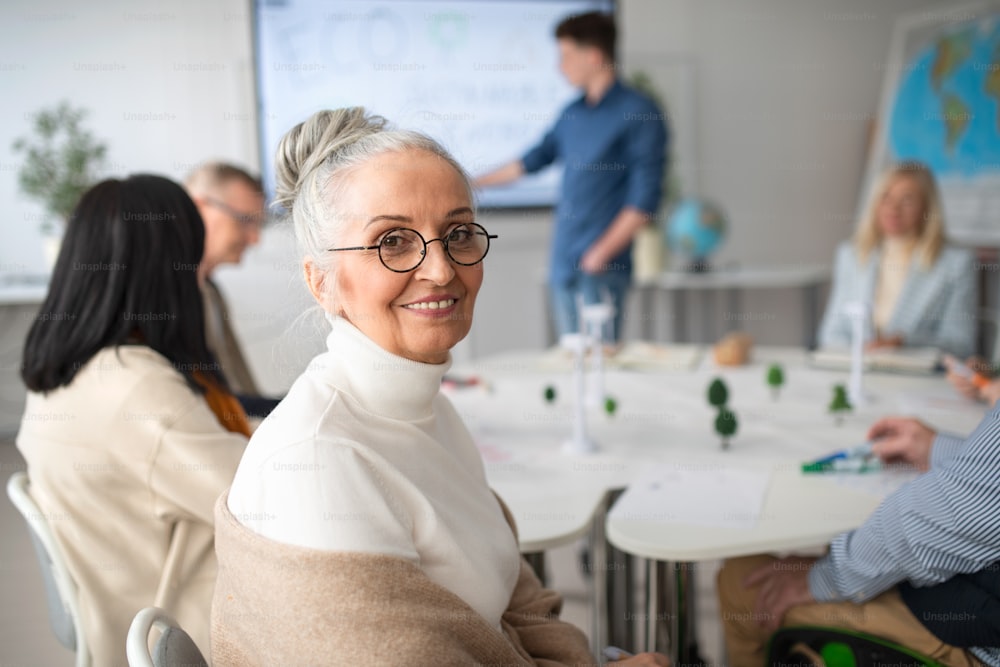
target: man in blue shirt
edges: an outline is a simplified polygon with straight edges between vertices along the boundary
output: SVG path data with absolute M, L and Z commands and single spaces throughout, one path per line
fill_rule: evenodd
M 1000 407 L 994 407 L 967 439 L 938 433 L 913 418 L 884 418 L 872 426 L 867 438 L 877 441 L 872 449 L 882 460 L 907 463 L 927 472 L 888 496 L 861 526 L 833 539 L 828 554 L 819 559 L 758 556 L 727 561 L 719 575 L 719 595 L 730 666 L 762 665 L 769 635 L 781 625 L 813 625 L 851 629 L 890 639 L 948 665 L 1000 665 Z
M 505 184 L 559 160 L 564 168 L 561 190 L 556 210 L 549 278 L 558 334 L 580 331 L 577 298 L 588 304 L 611 299 L 616 313 L 609 342 L 617 342 L 620 336 L 624 302 L 632 271 L 631 246 L 634 235 L 657 212 L 665 168 L 667 132 L 663 114 L 649 98 L 621 83 L 616 76 L 615 51 L 616 29 L 612 16 L 595 12 L 565 18 L 556 28 L 561 72 L 572 85 L 582 90 L 584 95 L 566 107 L 542 141 L 519 159 L 474 180 L 478 187 Z

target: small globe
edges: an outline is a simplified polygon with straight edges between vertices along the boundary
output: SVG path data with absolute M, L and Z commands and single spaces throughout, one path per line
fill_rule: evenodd
M 690 198 L 679 202 L 669 216 L 666 232 L 668 245 L 671 251 L 697 263 L 701 264 L 721 245 L 727 226 L 726 220 L 720 208 L 709 202 L 700 199 Z

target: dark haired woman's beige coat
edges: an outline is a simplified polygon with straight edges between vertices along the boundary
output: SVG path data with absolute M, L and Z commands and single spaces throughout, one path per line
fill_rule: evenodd
M 81 615 L 94 666 L 126 665 L 125 638 L 133 616 L 144 607 L 153 605 L 175 526 L 182 520 L 190 525 L 169 609 L 208 656 L 209 618 L 216 568 L 213 540 L 213 506 L 218 496 L 230 485 L 246 444 L 246 438 L 224 430 L 201 396 L 194 393 L 167 359 L 145 346 L 123 346 L 118 353 L 110 347 L 98 353 L 78 372 L 69 386 L 42 395 L 30 392 L 16 444 L 27 461 L 31 494 L 50 523 L 78 586 Z

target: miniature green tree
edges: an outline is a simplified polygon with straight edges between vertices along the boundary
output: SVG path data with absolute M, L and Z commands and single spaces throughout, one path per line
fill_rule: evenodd
M 554 387 L 550 385 L 545 388 L 543 396 L 546 402 L 551 404 L 555 401 L 556 397 L 556 391 Z
M 834 394 L 830 404 L 828 410 L 835 415 L 837 425 L 842 424 L 844 412 L 853 410 L 847 397 L 846 390 L 843 385 L 834 385 L 833 390 Z
M 721 378 L 715 378 L 709 386 L 707 394 L 709 403 L 718 409 L 718 414 L 714 422 L 715 430 L 722 438 L 722 449 L 727 449 L 729 445 L 729 437 L 736 433 L 738 424 L 734 413 L 725 406 L 730 395 L 727 387 Z
M 606 412 L 609 416 L 614 416 L 617 409 L 617 401 L 612 397 L 606 397 L 604 404 L 604 408 Z
M 715 421 L 715 430 L 722 438 L 722 449 L 728 449 L 729 445 L 729 438 L 736 433 L 738 426 L 738 421 L 733 411 L 723 406 L 720 409 Z
M 778 364 L 773 364 L 768 368 L 767 375 L 767 384 L 771 387 L 774 400 L 778 399 L 781 386 L 784 384 L 784 376 L 782 367 Z
M 725 384 L 720 378 L 716 378 L 711 383 L 708 390 L 708 400 L 711 405 L 719 408 L 724 407 L 728 399 L 728 390 Z

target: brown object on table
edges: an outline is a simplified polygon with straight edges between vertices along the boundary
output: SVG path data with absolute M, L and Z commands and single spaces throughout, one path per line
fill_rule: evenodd
M 753 344 L 752 336 L 743 332 L 731 332 L 722 338 L 713 348 L 715 362 L 721 366 L 739 366 L 749 363 Z

